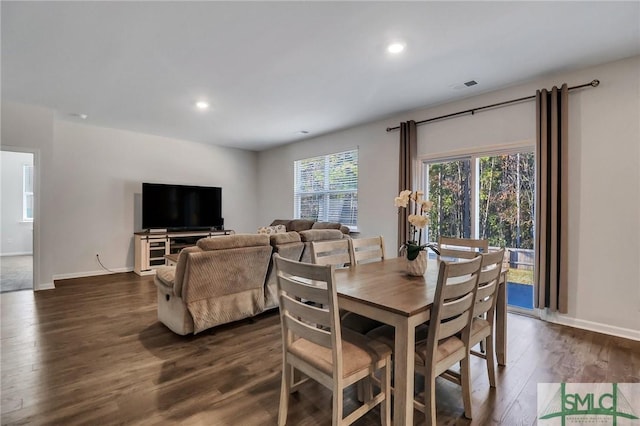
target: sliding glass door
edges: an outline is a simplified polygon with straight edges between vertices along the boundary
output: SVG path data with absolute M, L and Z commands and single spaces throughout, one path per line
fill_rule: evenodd
M 440 235 L 461 238 L 477 238 L 488 239 L 490 247 L 505 247 L 508 255 L 509 271 L 507 277 L 508 304 L 515 309 L 533 310 L 533 277 L 535 229 L 534 199 L 535 195 L 535 158 L 532 148 L 468 155 L 452 158 L 430 159 L 423 162 L 424 187 L 426 195 L 434 204 L 430 214 L 429 241 L 437 241 Z

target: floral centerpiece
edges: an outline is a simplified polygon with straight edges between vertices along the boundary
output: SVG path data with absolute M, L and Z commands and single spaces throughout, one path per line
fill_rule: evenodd
M 406 242 L 401 246 L 401 250 L 406 251 L 406 257 L 409 262 L 416 260 L 420 255 L 423 259 L 421 263 L 424 263 L 424 269 L 426 269 L 426 250 L 430 249 L 439 255 L 439 252 L 436 244 L 429 243 L 425 244 L 420 244 L 422 240 L 422 231 L 429 223 L 429 213 L 433 205 L 432 202 L 423 198 L 424 193 L 420 191 L 403 190 L 395 199 L 395 206 L 400 209 L 404 209 L 409 225 L 409 232 L 410 240 Z M 417 273 L 417 275 L 425 274 L 423 269 L 421 273 Z M 422 251 L 425 253 L 421 256 Z

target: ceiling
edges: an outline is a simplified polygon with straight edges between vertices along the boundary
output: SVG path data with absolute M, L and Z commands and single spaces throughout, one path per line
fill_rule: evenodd
M 2 70 L 2 99 L 52 108 L 59 119 L 238 148 L 258 150 L 319 135 L 402 112 L 443 103 L 549 75 L 640 54 L 640 2 L 168 2 L 1 2 Z M 399 40 L 407 45 L 403 53 L 391 56 L 385 49 L 390 42 Z M 193 106 L 197 100 L 208 100 L 211 108 L 202 112 Z M 478 85 L 468 88 L 462 84 L 475 79 Z M 88 114 L 86 121 L 71 114 Z

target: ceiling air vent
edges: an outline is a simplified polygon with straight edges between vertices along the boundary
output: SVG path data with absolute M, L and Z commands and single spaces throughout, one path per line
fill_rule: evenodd
M 464 83 L 465 86 L 470 87 L 478 84 L 475 80 L 471 80 L 469 81 Z

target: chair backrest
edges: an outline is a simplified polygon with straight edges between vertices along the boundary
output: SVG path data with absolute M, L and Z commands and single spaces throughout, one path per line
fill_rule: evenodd
M 315 265 L 282 258 L 277 253 L 273 257 L 276 270 L 279 305 L 284 349 L 285 355 L 296 340 L 302 338 L 324 347 L 332 349 L 333 355 L 334 377 L 342 377 L 342 354 L 340 322 L 337 306 L 337 295 L 334 283 L 334 275 L 335 267 L 331 265 Z
M 313 264 L 320 265 L 334 265 L 339 267 L 344 266 L 351 266 L 354 262 L 351 256 L 351 238 L 346 238 L 338 240 L 314 241 L 311 242 L 311 260 Z
M 351 254 L 354 264 L 365 263 L 384 260 L 385 257 L 384 242 L 382 235 L 376 237 L 352 239 L 351 242 Z
M 444 237 L 440 236 L 438 243 L 440 253 L 439 258 L 449 258 L 472 259 L 480 253 L 488 253 L 488 240 L 484 239 L 476 239 L 460 238 Z
M 462 260 L 458 262 L 440 262 L 438 279 L 429 324 L 427 343 L 427 363 L 433 363 L 438 345 L 440 341 L 456 334 L 461 333 L 466 344 L 468 344 L 469 334 L 481 265 L 481 256 L 470 260 Z
M 496 299 L 505 250 L 504 248 L 497 251 L 481 254 L 482 261 L 475 306 L 474 311 L 474 316 L 478 316 L 483 314 L 488 313 L 487 318 L 490 322 L 493 322 Z

